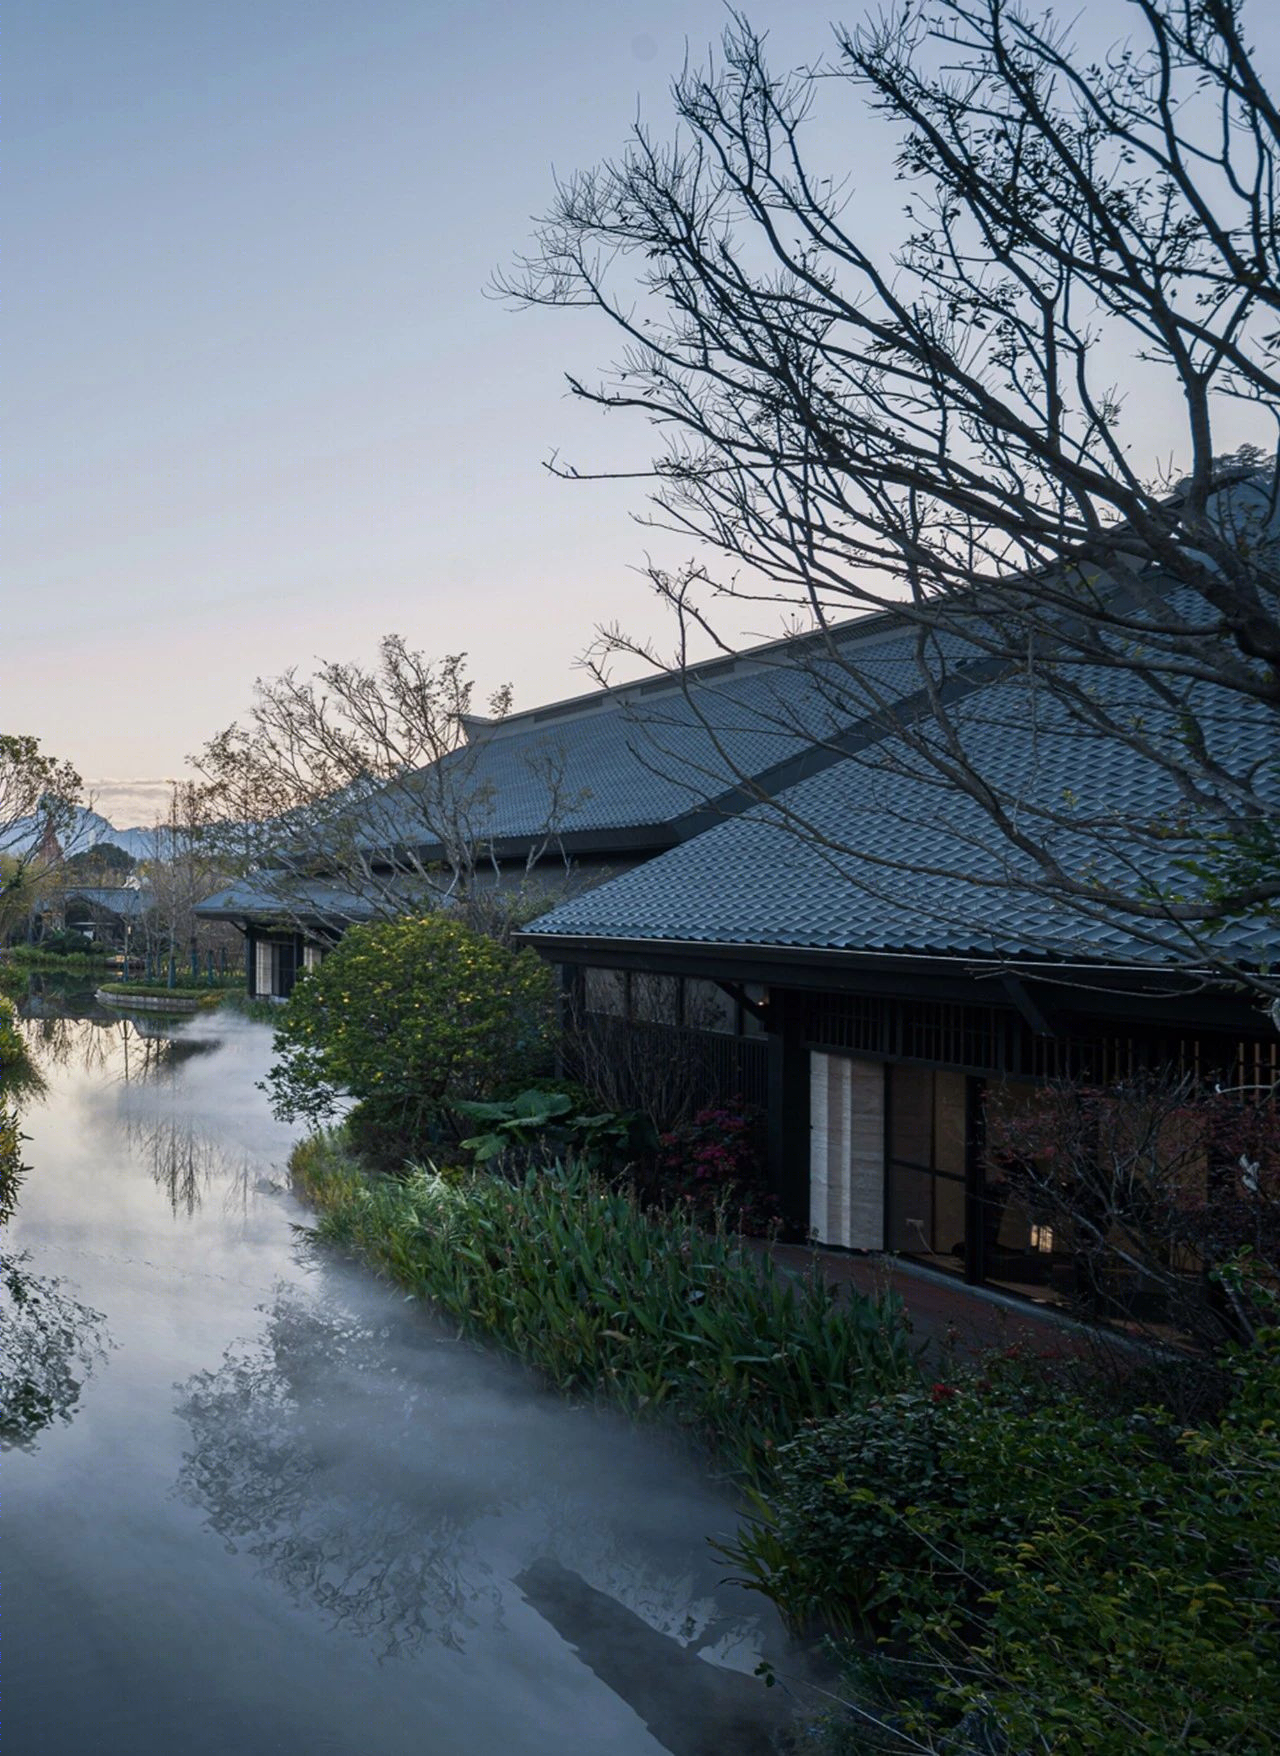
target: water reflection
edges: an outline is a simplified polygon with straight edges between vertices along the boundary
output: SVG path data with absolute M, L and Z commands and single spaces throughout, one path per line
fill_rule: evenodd
M 284 1169 L 291 1134 L 271 1117 L 259 1085 L 270 1059 L 270 1031 L 238 1018 L 202 1014 L 182 1023 L 60 1016 L 55 1010 L 27 1024 L 54 1053 L 47 1099 L 29 1104 L 30 1171 L 16 1225 L 33 1258 L 16 1263 L 28 1332 L 13 1443 L 44 1434 L 35 1457 L 10 1457 L 7 1489 L 11 1742 L 59 1756 L 189 1749 L 197 1756 L 294 1750 L 409 1756 L 424 1748 L 503 1756 L 552 1756 L 577 1746 L 612 1756 L 753 1752 L 773 1699 L 750 1674 L 765 1642 L 781 1639 L 770 1609 L 731 1586 L 705 1539 L 731 1533 L 736 1511 L 677 1454 L 618 1420 L 565 1405 L 508 1362 L 459 1343 L 372 1276 L 298 1244 Z M 117 1349 L 87 1395 L 81 1388 L 107 1340 L 100 1315 L 71 1296 L 104 1308 Z
M 516 1582 L 526 1598 L 605 1684 L 629 1703 L 672 1756 L 769 1756 L 778 1749 L 778 1736 L 790 1720 L 790 1704 L 781 1691 L 768 1695 L 754 1679 L 710 1663 L 699 1653 L 650 1627 L 642 1618 L 559 1562 L 543 1557 L 517 1576 Z
M 227 1205 L 245 1207 L 253 1193 L 277 1193 L 282 1186 L 255 1176 L 255 1168 L 249 1159 L 226 1152 L 218 1142 L 179 1113 L 161 1115 L 125 1113 L 124 1130 L 129 1145 L 147 1167 L 157 1187 L 165 1192 L 174 1216 L 192 1217 L 215 1181 L 225 1182 Z
M 545 1396 L 518 1370 L 440 1335 L 410 1306 L 391 1324 L 384 1292 L 372 1319 L 353 1313 L 347 1286 L 340 1305 L 282 1286 L 268 1308 L 260 1337 L 229 1350 L 219 1370 L 197 1374 L 180 1387 L 179 1413 L 192 1429 L 178 1485 L 230 1549 L 246 1551 L 294 1600 L 317 1605 L 331 1625 L 367 1641 L 379 1658 L 400 1657 L 430 1642 L 461 1649 L 470 1630 L 501 1628 L 506 1597 L 524 1596 L 565 1640 L 582 1644 L 584 1621 L 598 1623 L 590 1664 L 605 1679 L 613 1645 L 635 1647 L 636 1630 L 646 1631 L 648 1659 L 676 1661 L 682 1688 L 718 1702 L 764 1693 L 750 1675 L 761 1653 L 761 1626 L 742 1594 L 726 1609 L 718 1566 L 700 1541 L 691 1551 L 687 1485 L 668 1502 L 653 1477 L 664 1453 L 623 1456 L 614 1424 Z M 577 1581 L 577 1596 L 540 1591 L 548 1577 Z M 599 1600 L 617 1613 L 607 1626 L 588 1608 Z M 726 1664 L 739 1680 L 721 1685 Z M 725 1508 L 707 1502 L 708 1520 Z
M 162 1068 L 216 1049 L 216 1038 L 183 1034 L 188 1018 L 149 1012 L 125 1013 L 98 1003 L 94 981 L 78 976 L 41 972 L 17 972 L 7 965 L 6 991 L 16 1000 L 24 1038 L 33 1057 L 46 1071 L 75 1070 L 91 1076 L 118 1067 L 117 1076 L 127 1080 L 146 1079 Z
M 0 1270 L 0 1446 L 31 1448 L 42 1431 L 57 1421 L 70 1422 L 77 1406 L 84 1382 L 105 1353 L 104 1316 L 71 1296 L 58 1278 L 37 1275 L 29 1269 L 29 1256 L 24 1251 L 7 1259 Z
M 268 1311 L 264 1333 L 255 1343 L 233 1348 L 218 1371 L 198 1373 L 183 1386 L 177 1412 L 191 1425 L 192 1443 L 181 1468 L 179 1491 L 206 1512 L 209 1524 L 233 1552 L 243 1546 L 294 1600 L 316 1604 L 331 1625 L 368 1640 L 380 1658 L 404 1656 L 430 1639 L 458 1649 L 463 1630 L 499 1613 L 501 1596 L 473 1538 L 475 1521 L 497 1509 L 498 1499 L 468 1467 L 443 1482 L 433 1473 L 430 1498 L 412 1490 L 424 1443 L 413 1419 L 423 1390 L 403 1381 L 392 1358 L 391 1334 L 283 1288 Z
M 10 1106 L 13 1099 L 45 1096 L 47 1084 L 32 1060 L 8 1060 L 5 1066 L 0 1124 L 0 1222 L 5 1234 L 5 1255 L 0 1267 L 0 1448 L 32 1447 L 40 1433 L 57 1421 L 69 1422 L 77 1406 L 83 1383 L 103 1354 L 103 1315 L 73 1297 L 58 1278 L 33 1273 L 28 1252 L 9 1252 L 9 1230 L 28 1169 L 22 1158 L 21 1110 Z M 23 1046 L 30 1053 L 24 1030 Z

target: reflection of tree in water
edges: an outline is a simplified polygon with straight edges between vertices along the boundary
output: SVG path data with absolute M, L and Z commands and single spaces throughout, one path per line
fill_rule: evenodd
M 495 1497 L 462 1472 L 449 1486 L 431 1478 L 429 1501 L 422 1493 L 422 1427 L 413 1420 L 421 1390 L 398 1374 L 390 1357 L 388 1334 L 282 1290 L 268 1313 L 266 1333 L 258 1344 L 230 1349 L 219 1371 L 197 1374 L 185 1384 L 178 1411 L 191 1425 L 193 1441 L 179 1476 L 180 1492 L 207 1512 L 209 1525 L 233 1549 L 244 1546 L 296 1601 L 314 1602 L 333 1624 L 374 1643 L 380 1657 L 401 1656 L 432 1640 L 460 1649 L 463 1630 L 498 1612 L 501 1596 L 469 1533 L 477 1520 L 497 1509 Z
M 0 1443 L 7 1446 L 29 1446 L 54 1420 L 71 1420 L 85 1379 L 104 1353 L 103 1316 L 70 1296 L 57 1279 L 30 1273 L 25 1252 L 8 1259 L 0 1270 Z
M 124 1126 L 129 1146 L 147 1163 L 154 1181 L 167 1194 L 173 1213 L 191 1216 L 202 1203 L 203 1193 L 218 1174 L 234 1177 L 237 1190 L 247 1180 L 248 1164 L 229 1155 L 216 1141 L 196 1128 L 184 1115 L 176 1114 L 162 1117 L 128 1117 Z
M 171 1021 L 125 1016 L 99 1008 L 65 1002 L 61 996 L 49 1002 L 30 997 L 20 1008 L 22 1033 L 37 1064 L 46 1069 L 75 1068 L 92 1076 L 108 1076 L 127 1084 L 150 1081 L 191 1059 L 215 1051 L 219 1045 L 217 1037 L 184 1035 Z

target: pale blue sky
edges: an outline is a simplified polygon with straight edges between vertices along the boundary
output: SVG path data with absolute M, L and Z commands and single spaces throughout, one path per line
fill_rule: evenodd
M 510 678 L 521 704 L 586 686 L 573 664 L 599 618 L 650 618 L 647 590 L 634 571 L 647 539 L 628 520 L 636 488 L 568 488 L 540 467 L 554 444 L 583 453 L 604 437 L 611 462 L 642 440 L 565 402 L 562 369 L 605 361 L 611 338 L 579 317 L 512 312 L 482 294 L 490 274 L 528 239 L 530 217 L 549 203 L 552 170 L 585 165 L 620 145 L 639 101 L 659 119 L 687 37 L 700 50 L 723 26 L 715 0 L 636 4 L 315 4 L 44 0 L 11 10 L 7 26 L 7 587 L 0 690 L 5 727 L 33 731 L 95 782 L 160 777 L 246 705 L 253 676 L 322 657 L 371 657 L 377 636 L 393 629 L 430 651 L 468 650 L 482 690 Z M 815 55 L 829 43 L 828 6 L 773 5 L 787 53 Z M 103 804 L 120 817 L 123 800 L 99 784 Z
M 45 0 L 11 8 L 6 24 L 7 540 L 0 721 L 76 761 L 118 823 L 143 809 L 107 784 L 162 778 L 247 704 L 253 676 L 321 658 L 371 658 L 378 635 L 394 630 L 433 653 L 467 649 L 482 692 L 509 679 L 522 706 L 587 686 L 573 664 L 600 619 L 658 627 L 638 565 L 653 539 L 628 518 L 643 502 L 638 484 L 567 487 L 540 467 L 551 447 L 614 469 L 647 456 L 644 431 L 570 404 L 563 370 L 591 373 L 614 349 L 608 329 L 577 313 L 514 313 L 482 295 L 491 271 L 518 251 L 551 194 L 551 173 L 588 165 L 619 147 L 637 107 L 665 132 L 668 82 L 689 44 L 699 59 L 725 20 L 717 1 L 441 5 L 385 0 L 346 5 L 255 0 Z M 884 226 L 897 208 L 890 135 L 850 103 L 827 138 L 836 170 L 854 167 L 866 222 Z M 814 59 L 830 45 L 831 0 L 763 0 L 750 15 L 771 31 L 778 64 Z

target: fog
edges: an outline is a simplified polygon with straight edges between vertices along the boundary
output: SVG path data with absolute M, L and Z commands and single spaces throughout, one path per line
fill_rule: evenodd
M 8 1728 L 11 1752 L 307 1751 L 541 1753 L 580 1748 L 623 1756 L 768 1751 L 792 1701 L 751 1674 L 762 1655 L 786 1665 L 781 1632 L 767 1604 L 730 1583 L 708 1540 L 734 1531 L 736 1506 L 681 1448 L 604 1412 L 569 1406 L 513 1363 L 455 1338 L 418 1304 L 312 1244 L 283 1169 L 291 1133 L 272 1119 L 258 1084 L 270 1060 L 270 1032 L 237 1017 L 203 1016 L 177 1027 L 66 1020 L 54 1050 L 36 1043 L 49 1089 L 24 1109 L 28 1172 L 12 1230 L 31 1267 L 101 1319 L 94 1363 L 72 1407 L 6 1460 Z

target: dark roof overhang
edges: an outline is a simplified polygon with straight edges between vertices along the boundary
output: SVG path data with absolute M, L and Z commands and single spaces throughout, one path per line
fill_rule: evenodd
M 678 827 L 685 818 L 660 823 L 561 833 L 542 832 L 528 835 L 501 837 L 490 840 L 478 836 L 477 847 L 483 850 L 481 864 L 491 857 L 500 863 L 528 860 L 529 854 L 545 847 L 548 857 L 562 853 L 570 857 L 609 856 L 613 854 L 657 854 L 671 849 L 683 838 Z M 392 847 L 376 849 L 376 857 L 384 858 L 391 869 L 420 864 L 443 864 L 447 851 L 439 844 L 415 845 L 402 843 Z
M 1177 969 L 1150 964 L 940 953 L 898 953 L 813 947 L 564 935 L 526 931 L 515 936 L 552 962 L 694 976 L 718 981 L 755 982 L 789 989 L 995 1005 L 1026 1013 L 1028 1001 L 1047 1018 L 1085 1016 L 1137 1023 L 1264 1034 L 1269 1028 L 1255 1001 L 1211 970 Z

